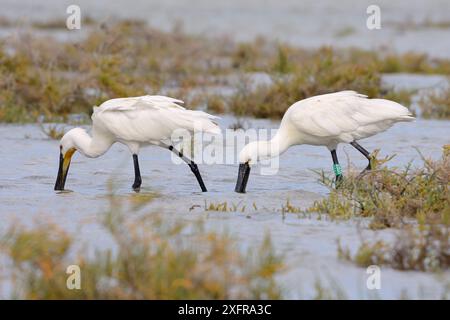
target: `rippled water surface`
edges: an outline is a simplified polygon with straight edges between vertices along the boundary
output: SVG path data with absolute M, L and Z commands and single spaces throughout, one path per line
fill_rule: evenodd
M 242 248 L 259 244 L 267 231 L 271 234 L 276 250 L 285 255 L 288 269 L 278 279 L 290 298 L 311 298 L 314 293 L 314 284 L 318 278 L 325 287 L 339 287 L 351 298 L 399 298 L 405 291 L 410 298 L 424 297 L 439 298 L 444 285 L 450 278 L 448 273 L 437 275 L 418 272 L 400 272 L 383 267 L 382 289 L 374 293 L 366 289 L 366 270 L 337 259 L 337 239 L 354 251 L 364 239 L 392 239 L 395 230 L 374 232 L 361 227 L 359 221 L 333 222 L 289 214 L 283 218 L 280 207 L 289 199 L 294 206 L 306 207 L 327 194 L 328 190 L 319 184 L 314 170 L 325 170 L 331 174 L 331 156 L 326 148 L 297 145 L 281 156 L 279 172 L 274 176 L 260 175 L 257 168 L 252 169 L 246 195 L 234 193 L 237 171 L 237 164 L 199 165 L 209 193 L 201 193 L 194 177 L 187 166 L 172 164 L 170 152 L 155 147 L 141 150 L 140 163 L 143 182 L 141 192 L 156 198 L 141 211 L 160 212 L 171 218 L 193 220 L 203 216 L 209 229 L 226 230 L 234 235 Z M 377 1 L 381 8 L 382 30 L 371 31 L 366 28 L 366 7 L 374 1 L 231 0 L 227 1 L 188 0 L 148 1 L 99 1 L 77 0 L 83 13 L 95 19 L 112 19 L 121 18 L 142 19 L 159 28 L 170 30 L 179 21 L 187 32 L 210 36 L 226 35 L 239 40 L 250 40 L 259 35 L 307 47 L 330 45 L 337 47 L 352 46 L 376 50 L 382 48 L 399 52 L 425 52 L 435 57 L 450 57 L 449 28 L 410 27 L 425 21 L 450 22 L 449 0 L 415 1 Z M 28 225 L 43 222 L 54 222 L 74 235 L 78 243 L 94 248 L 108 248 L 113 244 L 99 224 L 99 219 L 109 206 L 110 181 L 114 181 L 114 191 L 126 201 L 131 200 L 136 194 L 130 190 L 134 177 L 132 158 L 125 146 L 117 144 L 100 159 L 87 159 L 78 154 L 74 156 L 66 186 L 71 192 L 55 193 L 53 189 L 59 158 L 58 140 L 48 140 L 37 125 L 4 125 L 0 126 L 0 233 L 16 222 Z M 396 154 L 390 166 L 403 166 L 411 162 L 415 165 L 421 162 L 418 150 L 427 157 L 439 158 L 442 145 L 450 143 L 450 121 L 419 120 L 413 123 L 400 123 L 386 132 L 360 142 L 369 151 L 379 148 L 382 156 Z M 73 0 L 0 0 L 1 16 L 16 19 L 45 20 L 66 18 L 65 9 Z M 397 74 L 385 76 L 383 81 L 399 89 L 409 88 L 423 90 L 438 87 L 445 82 L 441 76 L 416 76 Z M 366 160 L 350 146 L 339 146 L 338 154 L 345 170 L 348 159 L 360 168 L 366 167 Z M 205 203 L 225 202 L 247 207 L 245 212 L 205 212 Z M 249 119 L 244 122 L 247 127 L 276 128 L 279 122 Z M 80 32 L 52 31 L 55 35 L 74 40 L 83 35 L 83 28 Z M 226 115 L 219 122 L 224 129 L 237 120 Z M 11 288 L 0 282 L 0 297 L 6 297 Z M 11 36 L 16 31 L 0 27 L 0 37 Z M 259 80 L 267 81 L 268 76 L 260 75 Z
M 365 270 L 337 259 L 336 241 L 339 237 L 343 244 L 355 250 L 360 243 L 362 237 L 390 237 L 392 231 L 374 232 L 360 229 L 355 221 L 337 223 L 289 214 L 283 219 L 280 208 L 289 199 L 295 206 L 307 206 L 327 193 L 327 189 L 317 183 L 317 176 L 312 170 L 324 170 L 331 172 L 331 156 L 326 148 L 308 146 L 296 146 L 281 156 L 279 174 L 272 176 L 260 175 L 257 168 L 253 168 L 246 195 L 240 195 L 233 191 L 237 173 L 237 165 L 199 165 L 209 193 L 201 193 L 194 177 L 187 166 L 173 164 L 168 151 L 155 147 L 144 148 L 140 155 L 141 171 L 143 175 L 142 193 L 154 194 L 157 198 L 145 210 L 162 212 L 171 217 L 186 219 L 206 217 L 207 225 L 215 230 L 228 230 L 239 239 L 243 247 L 260 243 L 266 231 L 271 232 L 277 251 L 285 253 L 289 268 L 287 272 L 280 276 L 280 280 L 292 297 L 308 297 L 316 279 L 320 278 L 326 283 L 330 277 L 354 297 L 363 297 L 369 294 L 365 288 Z M 107 247 L 112 245 L 96 221 L 108 207 L 109 180 L 113 179 L 116 193 L 125 199 L 134 197 L 131 187 L 134 177 L 132 159 L 127 148 L 118 144 L 102 157 L 97 159 L 87 159 L 77 153 L 73 159 L 66 187 L 73 192 L 57 193 L 53 191 L 59 156 L 58 141 L 48 140 L 37 125 L 0 125 L 1 154 L 0 159 L 0 210 L 3 230 L 16 221 L 26 224 L 51 221 L 74 233 L 79 240 L 95 247 Z M 438 158 L 441 153 L 441 146 L 449 142 L 450 121 L 418 121 L 414 123 L 400 123 L 386 132 L 361 142 L 369 151 L 380 147 L 382 155 L 397 154 L 390 165 L 402 166 L 411 161 L 416 164 L 421 162 L 416 147 L 427 157 Z M 384 285 L 379 295 L 386 298 L 397 298 L 405 287 L 409 295 L 414 295 L 425 292 L 429 296 L 438 296 L 442 288 L 436 276 L 421 273 L 384 270 Z M 245 212 L 220 213 L 204 211 L 204 201 L 216 203 L 226 201 L 230 204 L 247 205 Z M 358 167 L 363 168 L 366 164 L 362 156 L 350 146 L 341 146 L 338 151 L 343 164 L 349 159 Z M 278 123 L 265 120 L 249 120 L 245 123 L 252 128 L 277 127 Z M 221 118 L 221 127 L 226 128 L 236 120 L 228 116 Z M 253 203 L 257 206 L 257 211 L 252 207 Z

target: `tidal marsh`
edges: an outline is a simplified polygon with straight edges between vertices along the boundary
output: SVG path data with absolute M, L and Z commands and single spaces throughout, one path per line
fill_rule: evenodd
M 0 210 L 4 222 L 0 227 L 1 235 L 18 225 L 25 226 L 19 232 L 32 230 L 35 221 L 40 225 L 53 224 L 73 241 L 66 260 L 70 264 L 79 254 L 85 259 L 96 258 L 95 252 L 103 253 L 116 248 L 109 231 L 105 230 L 103 213 L 111 209 L 108 182 L 113 176 L 117 202 L 123 206 L 123 215 L 133 221 L 149 213 L 158 215 L 169 223 L 178 221 L 189 229 L 200 218 L 206 230 L 220 234 L 225 231 L 235 241 L 236 247 L 245 255 L 249 249 L 256 253 L 266 234 L 270 233 L 275 254 L 284 256 L 285 269 L 275 276 L 276 284 L 282 288 L 282 297 L 295 299 L 320 297 L 333 292 L 327 280 L 329 275 L 336 280 L 349 299 L 366 297 L 365 280 L 366 273 L 363 267 L 337 259 L 336 239 L 340 238 L 343 248 L 350 247 L 352 258 L 361 242 L 361 232 L 369 244 L 381 240 L 392 245 L 392 238 L 385 236 L 399 229 L 389 228 L 373 230 L 367 228 L 359 229 L 357 225 L 367 226 L 373 218 L 356 217 L 348 219 L 332 219 L 328 213 L 302 213 L 316 201 L 326 198 L 331 190 L 317 182 L 316 171 L 328 168 L 326 175 L 331 174 L 331 162 L 327 149 L 305 146 L 292 149 L 281 157 L 279 173 L 273 176 L 260 175 L 256 166 L 246 195 L 239 195 L 233 191 L 237 169 L 236 165 L 199 165 L 210 192 L 202 194 L 193 187 L 191 174 L 185 164 L 177 165 L 170 163 L 170 153 L 156 152 L 151 148 L 142 150 L 141 165 L 144 184 L 139 195 L 129 190 L 132 182 L 133 163 L 127 149 L 119 145 L 113 147 L 108 155 L 95 161 L 75 154 L 67 182 L 72 192 L 55 194 L 53 189 L 57 172 L 59 145 L 57 140 L 44 138 L 40 126 L 35 124 L 22 125 L 10 124 L 0 126 L 0 142 L 10 150 L 0 156 L 0 168 L 4 168 L 0 177 Z M 413 141 L 422 153 L 438 162 L 442 156 L 440 145 L 446 144 L 448 126 L 445 121 L 419 120 L 412 126 L 401 124 L 389 131 L 365 141 L 364 145 L 369 151 L 383 145 L 378 158 L 383 159 L 388 154 L 398 154 L 384 165 L 390 170 L 396 167 L 401 169 L 413 159 L 412 168 L 422 169 L 423 164 L 417 151 L 404 141 Z M 383 269 L 383 289 L 379 293 L 380 298 L 398 298 L 405 289 L 411 299 L 418 296 L 418 286 L 428 288 L 427 297 L 440 297 L 442 282 L 435 279 L 434 273 L 422 272 L 412 275 L 387 267 Z M 242 118 L 248 127 L 265 128 L 275 127 L 279 123 L 261 119 Z M 356 170 L 365 166 L 367 161 L 354 150 L 344 147 L 338 152 L 349 153 Z M 205 202 L 215 207 L 227 201 L 227 212 L 215 211 L 205 212 Z M 224 128 L 231 126 L 238 119 L 224 115 L 218 122 Z M 322 282 L 322 294 L 317 293 L 315 285 L 317 278 Z M 7 285 L 1 281 L 0 291 L 6 298 Z M 168 173 L 177 179 L 177 183 L 168 183 Z M 233 211 L 233 204 L 238 205 L 237 211 Z M 179 238 L 188 237 L 183 232 Z M 245 212 L 238 211 L 245 205 Z
M 315 49 L 306 49 L 261 38 L 247 42 L 237 42 L 225 37 L 208 38 L 185 34 L 181 28 L 170 32 L 154 29 L 142 21 L 126 20 L 114 23 L 91 24 L 84 38 L 69 42 L 63 42 L 46 35 L 34 35 L 28 31 L 19 31 L 15 37 L 0 40 L 0 122 L 31 122 L 43 117 L 47 121 L 66 121 L 69 115 L 75 113 L 91 114 L 93 106 L 113 97 L 141 95 L 147 93 L 167 93 L 185 100 L 189 108 L 207 108 L 214 112 L 231 112 L 238 115 L 248 115 L 259 117 L 279 118 L 289 105 L 299 99 L 318 94 L 351 88 L 372 97 L 376 96 L 389 98 L 409 106 L 412 92 L 398 92 L 381 84 L 381 73 L 400 72 L 448 74 L 450 63 L 444 59 L 433 59 L 425 55 L 410 53 L 403 54 L 383 53 L 375 54 L 368 51 L 353 49 L 334 49 L 330 47 Z M 265 73 L 271 77 L 273 83 L 252 88 L 239 81 L 228 79 L 232 75 L 243 76 L 253 72 Z M 224 86 L 232 89 L 232 93 L 226 95 L 210 92 L 205 87 Z M 430 113 L 429 117 L 446 117 L 441 113 Z
M 403 169 L 389 168 L 383 164 L 387 162 L 393 157 L 377 160 L 377 151 L 373 155 L 372 165 L 374 169 L 358 175 L 351 173 L 335 188 L 335 182 L 322 173 L 320 181 L 331 189 L 328 197 L 316 202 L 306 211 L 313 212 L 326 212 L 334 219 L 349 219 L 355 217 L 370 217 L 372 221 L 369 227 L 374 229 L 390 227 L 402 227 L 406 219 L 411 218 L 423 224 L 436 223 L 442 224 L 448 227 L 450 222 L 450 192 L 449 188 L 450 182 L 450 157 L 449 146 L 444 146 L 441 160 L 437 161 L 422 158 L 423 163 L 422 167 L 413 169 L 409 164 Z
M 132 20 L 103 21 L 85 16 L 83 31 L 79 36 L 62 40 L 56 34 L 64 30 L 63 19 L 57 18 L 27 23 L 12 36 L 0 39 L 0 123 L 43 122 L 44 134 L 53 139 L 44 139 L 39 125 L 1 124 L 0 139 L 8 151 L 1 154 L 0 210 L 2 215 L 3 252 L 14 267 L 16 291 L 11 292 L 0 282 L 1 297 L 54 298 L 268 298 L 370 298 L 365 286 L 366 265 L 380 262 L 383 275 L 383 286 L 376 297 L 389 299 L 421 297 L 422 288 L 425 298 L 448 298 L 448 208 L 448 190 L 444 187 L 447 162 L 440 158 L 440 147 L 448 142 L 448 122 L 420 119 L 447 119 L 447 92 L 431 92 L 408 88 L 398 89 L 382 82 L 385 73 L 449 74 L 449 59 L 445 56 L 445 44 L 428 35 L 413 43 L 413 51 L 420 44 L 425 53 L 394 49 L 407 41 L 389 42 L 387 47 L 373 47 L 373 39 L 350 24 L 333 30 L 333 46 L 312 45 L 302 28 L 281 31 L 298 35 L 299 43 L 276 41 L 273 29 L 256 38 L 234 38 L 214 33 L 191 33 L 190 25 L 161 28 L 144 9 L 145 16 Z M 346 174 L 348 182 L 335 192 L 332 179 L 319 185 L 315 171 L 329 167 L 324 176 L 331 173 L 329 153 L 306 146 L 291 150 L 281 158 L 280 170 L 274 177 L 254 174 L 247 196 L 233 193 L 236 165 L 201 165 L 210 191 L 206 196 L 194 192 L 184 166 L 173 166 L 168 170 L 168 155 L 145 150 L 142 163 L 146 183 L 139 194 L 130 194 L 132 164 L 126 151 L 117 145 L 107 157 L 95 162 L 75 156 L 69 180 L 73 191 L 60 194 L 53 193 L 59 137 L 65 129 L 59 123 L 73 124 L 70 117 L 77 113 L 86 125 L 93 106 L 111 98 L 128 95 L 164 94 L 185 100 L 188 108 L 206 109 L 213 113 L 223 113 L 222 128 L 272 128 L 287 107 L 298 98 L 341 89 L 357 89 L 365 94 L 392 99 L 419 111 L 417 123 L 402 126 L 363 142 L 369 151 L 381 147 L 379 159 L 391 154 L 398 154 L 372 173 L 359 178 L 353 173 Z M 65 266 L 76 262 L 86 271 L 80 292 L 66 290 Z M 253 31 L 231 22 L 225 13 L 215 21 L 234 30 L 231 34 L 242 35 Z M 2 32 L 17 27 L 14 18 L 0 18 Z M 117 180 L 117 196 L 111 197 L 106 186 L 111 175 Z M 275 18 L 283 4 L 269 0 L 270 17 Z M 194 11 L 184 8 L 182 17 L 204 23 Z M 431 20 L 427 29 L 445 29 L 445 21 Z M 36 220 L 53 222 L 33 228 L 29 224 Z M 336 239 L 341 239 L 342 252 L 336 251 Z M 349 48 L 355 41 L 367 49 Z M 427 160 L 423 162 L 414 147 L 422 151 Z M 110 214 L 120 205 L 124 206 L 122 213 Z M 119 247 L 110 242 L 111 238 L 119 239 Z M 319 33 L 318 39 L 327 41 L 326 34 Z M 223 281 L 224 274 L 236 290 Z M 81 238 L 89 251 L 79 247 Z M 306 23 L 294 14 L 294 22 Z M 262 76 L 270 80 L 263 83 L 257 80 Z M 255 17 L 248 15 L 245 26 Z M 14 224 L 18 220 L 27 226 L 22 227 Z M 357 168 L 363 163 L 355 156 Z M 112 197 L 116 206 L 110 207 Z

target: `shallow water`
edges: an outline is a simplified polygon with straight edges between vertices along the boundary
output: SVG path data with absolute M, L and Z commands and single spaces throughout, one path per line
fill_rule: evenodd
M 168 151 L 153 147 L 141 150 L 140 161 L 143 183 L 141 193 L 159 194 L 146 210 L 159 211 L 173 218 L 192 219 L 206 216 L 207 226 L 215 230 L 227 230 L 237 237 L 243 248 L 260 242 L 267 231 L 271 233 L 276 249 L 286 255 L 289 270 L 278 277 L 291 298 L 312 297 L 315 279 L 321 279 L 326 287 L 331 277 L 352 298 L 368 297 L 372 295 L 365 287 L 366 271 L 337 259 L 336 240 L 340 238 L 343 245 L 355 250 L 359 245 L 361 238 L 390 237 L 393 231 L 374 232 L 358 227 L 358 221 L 337 223 L 289 214 L 283 219 L 280 208 L 289 198 L 293 205 L 305 207 L 326 194 L 328 190 L 317 182 L 317 175 L 310 170 L 324 170 L 331 172 L 331 158 L 327 149 L 309 146 L 296 146 L 281 156 L 279 173 L 274 176 L 259 175 L 257 168 L 253 169 L 250 177 L 247 194 L 241 195 L 233 192 L 237 171 L 237 165 L 200 165 L 201 173 L 210 192 L 200 193 L 196 182 L 187 165 L 173 165 Z M 26 224 L 52 221 L 74 234 L 79 241 L 98 248 L 111 246 L 111 240 L 106 236 L 97 222 L 100 216 L 108 207 L 108 180 L 113 179 L 116 192 L 125 199 L 132 198 L 134 194 L 131 190 L 133 175 L 132 159 L 126 147 L 117 144 L 103 157 L 96 159 L 87 159 L 78 154 L 74 155 L 66 187 L 74 192 L 54 193 L 53 187 L 57 169 L 59 152 L 58 141 L 48 140 L 37 125 L 0 125 L 0 142 L 2 146 L 0 157 L 0 196 L 1 232 L 16 221 Z M 450 121 L 433 121 L 419 120 L 414 123 L 400 123 L 386 132 L 361 142 L 369 151 L 380 147 L 382 155 L 398 154 L 391 162 L 391 166 L 402 166 L 411 161 L 415 164 L 421 162 L 416 147 L 427 157 L 436 158 L 440 157 L 442 145 L 449 143 Z M 439 297 L 442 287 L 436 276 L 417 272 L 399 272 L 385 268 L 382 274 L 382 289 L 375 294 L 384 298 L 398 298 L 404 288 L 410 297 L 416 297 L 419 293 L 428 297 Z M 247 205 L 246 212 L 204 212 L 204 201 L 216 203 L 226 201 L 230 204 Z M 363 168 L 366 164 L 364 158 L 350 146 L 341 146 L 338 150 L 342 163 L 346 164 L 346 154 L 356 166 Z M 246 123 L 251 127 L 277 127 L 279 122 L 247 119 Z M 236 120 L 227 116 L 219 121 L 223 129 L 227 127 Z M 253 202 L 258 207 L 257 211 L 252 208 Z
M 187 166 L 171 164 L 170 152 L 156 148 L 143 149 L 139 156 L 143 179 L 142 194 L 157 194 L 156 200 L 143 210 L 162 213 L 170 217 L 189 220 L 204 217 L 208 228 L 228 231 L 237 237 L 242 248 L 259 244 L 266 232 L 270 232 L 277 251 L 285 254 L 288 269 L 277 278 L 291 298 L 312 298 L 315 282 L 318 278 L 326 288 L 340 287 L 351 298 L 381 297 L 389 299 L 399 298 L 405 291 L 410 298 L 440 298 L 444 284 L 450 281 L 449 273 L 438 275 L 415 272 L 402 272 L 382 268 L 382 289 L 375 292 L 366 290 L 366 270 L 337 259 L 336 240 L 355 251 L 362 239 L 392 239 L 393 230 L 375 232 L 365 229 L 356 221 L 337 223 L 289 214 L 282 218 L 281 207 L 288 198 L 293 205 L 305 207 L 327 194 L 327 190 L 317 182 L 317 176 L 312 170 L 325 170 L 331 174 L 331 158 L 326 148 L 299 146 L 291 149 L 280 158 L 280 170 L 276 176 L 263 176 L 253 168 L 246 194 L 240 195 L 233 192 L 237 173 L 237 165 L 199 165 L 209 193 L 200 193 L 197 183 Z M 352 46 L 376 50 L 381 47 L 398 52 L 424 52 L 437 57 L 450 57 L 450 28 L 410 28 L 400 31 L 391 22 L 450 21 L 448 0 L 378 1 L 382 10 L 382 30 L 370 31 L 366 28 L 366 8 L 372 1 L 327 1 L 267 0 L 263 5 L 257 0 L 197 1 L 95 1 L 78 0 L 82 13 L 97 19 L 129 18 L 146 20 L 153 26 L 169 31 L 176 22 L 182 22 L 185 31 L 209 36 L 226 35 L 238 40 L 251 40 L 257 35 L 289 42 L 299 46 L 310 47 L 329 45 L 340 47 Z M 74 235 L 78 244 L 87 243 L 89 248 L 107 248 L 113 244 L 98 222 L 102 213 L 109 208 L 109 181 L 113 179 L 115 192 L 125 200 L 132 199 L 133 166 L 130 154 L 124 146 L 116 145 L 102 158 L 86 159 L 78 154 L 74 156 L 66 186 L 71 192 L 57 193 L 53 191 L 59 157 L 58 142 L 46 138 L 37 125 L 0 125 L 0 233 L 17 221 L 23 224 L 54 222 Z M 427 157 L 440 158 L 442 145 L 450 143 L 450 121 L 418 121 L 414 123 L 401 123 L 386 132 L 361 142 L 368 150 L 381 149 L 381 155 L 398 154 L 389 165 L 403 166 L 410 162 L 421 163 L 416 147 Z M 73 1 L 47 0 L 0 0 L 1 16 L 30 20 L 64 19 L 66 7 Z M 443 81 L 441 76 L 386 75 L 383 81 L 398 88 L 428 89 L 440 86 Z M 204 212 L 204 201 L 246 205 L 246 212 Z M 359 168 L 365 168 L 366 160 L 350 146 L 340 146 L 338 154 L 345 171 L 347 156 Z M 276 128 L 279 122 L 246 119 L 246 127 Z M 50 31 L 60 38 L 75 40 L 83 35 L 82 31 Z M 0 282 L 0 298 L 7 297 L 11 288 Z M 224 129 L 236 120 L 225 116 L 220 122 Z M 10 36 L 14 30 L 0 27 L 0 36 Z M 267 77 L 260 75 L 259 81 L 267 81 Z M 251 208 L 254 202 L 258 210 Z

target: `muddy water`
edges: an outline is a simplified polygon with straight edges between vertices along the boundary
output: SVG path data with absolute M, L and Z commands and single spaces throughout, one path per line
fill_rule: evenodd
M 325 287 L 333 287 L 335 282 L 352 298 L 370 297 L 374 293 L 365 289 L 366 271 L 337 259 L 336 241 L 339 237 L 344 245 L 356 250 L 362 237 L 366 239 L 392 237 L 392 231 L 372 232 L 360 227 L 357 221 L 337 223 L 289 214 L 283 219 L 280 208 L 289 199 L 294 206 L 307 206 L 327 193 L 327 189 L 318 183 L 316 174 L 312 170 L 324 170 L 331 172 L 331 156 L 326 148 L 308 146 L 298 146 L 281 155 L 279 174 L 272 176 L 259 175 L 257 168 L 252 169 L 247 194 L 240 195 L 233 192 L 237 171 L 237 164 L 199 165 L 209 193 L 201 193 L 196 182 L 187 165 L 173 165 L 169 151 L 150 147 L 141 151 L 140 160 L 143 183 L 141 193 L 157 194 L 156 200 L 144 210 L 162 212 L 170 217 L 188 219 L 206 218 L 207 226 L 215 230 L 227 230 L 237 237 L 243 248 L 260 243 L 266 232 L 270 232 L 277 250 L 285 254 L 289 269 L 278 278 L 290 296 L 307 298 L 312 296 L 315 281 L 320 278 Z M 47 139 L 38 126 L 0 125 L 0 198 L 1 232 L 16 221 L 26 224 L 52 221 L 73 233 L 80 243 L 86 243 L 92 247 L 108 247 L 112 244 L 97 222 L 101 215 L 108 207 L 108 181 L 113 180 L 116 192 L 125 199 L 134 197 L 131 187 L 133 180 L 132 158 L 125 147 L 117 144 L 103 157 L 96 159 L 87 159 L 76 153 L 73 159 L 66 187 L 74 192 L 55 193 L 53 189 L 59 156 L 58 141 Z M 382 155 L 398 154 L 391 162 L 391 166 L 402 166 L 411 161 L 415 164 L 421 162 L 416 147 L 427 157 L 436 158 L 440 156 L 442 145 L 449 143 L 450 121 L 418 121 L 414 123 L 400 123 L 386 132 L 363 141 L 362 145 L 371 150 L 380 147 Z M 438 298 L 442 289 L 442 280 L 433 275 L 414 272 L 401 272 L 384 269 L 382 289 L 375 294 L 384 298 L 397 298 L 404 289 L 411 298 L 420 295 Z M 246 205 L 246 212 L 204 212 L 204 201 L 216 203 L 226 201 L 230 204 Z M 347 158 L 362 169 L 366 164 L 362 156 L 350 146 L 341 146 L 338 152 L 345 169 Z M 278 127 L 278 122 L 247 119 L 245 123 L 248 127 L 265 128 Z M 226 128 L 236 121 L 227 115 L 220 120 L 221 128 Z

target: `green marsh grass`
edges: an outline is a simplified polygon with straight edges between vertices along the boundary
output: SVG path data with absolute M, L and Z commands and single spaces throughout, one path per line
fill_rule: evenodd
M 321 182 L 330 188 L 330 194 L 325 198 L 316 202 L 307 211 L 312 212 L 318 212 L 327 213 L 332 219 L 349 219 L 355 217 L 365 217 L 373 219 L 369 227 L 376 229 L 390 227 L 401 227 L 406 219 L 413 219 L 421 223 L 440 223 L 448 226 L 450 222 L 450 192 L 449 188 L 450 182 L 450 154 L 448 146 L 445 146 L 441 160 L 435 161 L 423 158 L 423 165 L 419 168 L 414 168 L 407 166 L 403 169 L 389 168 L 383 164 L 389 161 L 391 157 L 379 160 L 376 159 L 376 153 L 374 153 L 372 163 L 375 168 L 360 175 L 349 173 L 336 189 L 333 180 L 321 175 Z
M 388 228 L 395 228 L 396 238 L 392 241 L 379 240 L 370 242 L 363 240 L 356 253 L 352 255 L 349 249 L 343 247 L 338 242 L 338 256 L 363 267 L 374 265 L 387 266 L 400 270 L 411 270 L 431 272 L 444 271 L 450 269 L 450 147 L 444 145 L 442 159 L 435 161 L 423 158 L 423 165 L 419 168 L 413 168 L 409 166 L 403 169 L 389 169 L 383 164 L 390 159 L 383 159 L 381 164 L 377 162 L 375 153 L 373 164 L 376 169 L 358 176 L 353 175 L 347 176 L 337 189 L 331 189 L 329 196 L 315 203 L 308 211 L 313 212 L 323 212 L 333 219 L 351 219 L 357 217 L 364 217 L 372 219 L 368 227 L 373 230 Z M 327 185 L 332 187 L 333 182 L 322 175 L 322 180 Z

